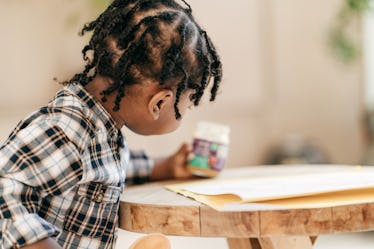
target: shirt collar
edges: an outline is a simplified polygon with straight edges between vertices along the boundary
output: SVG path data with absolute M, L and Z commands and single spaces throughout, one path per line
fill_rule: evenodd
M 107 130 L 109 135 L 111 136 L 115 135 L 116 136 L 120 135 L 121 136 L 120 130 L 116 127 L 115 122 L 111 116 L 108 112 L 102 105 L 99 101 L 94 98 L 83 86 L 77 83 L 67 85 L 67 89 L 70 91 L 80 98 L 89 108 L 104 124 Z

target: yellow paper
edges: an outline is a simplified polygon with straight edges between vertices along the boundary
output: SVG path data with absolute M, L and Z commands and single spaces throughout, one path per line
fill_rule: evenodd
M 282 205 L 294 208 L 319 208 L 337 206 L 344 205 L 348 205 L 361 203 L 374 202 L 374 188 L 369 188 L 365 189 L 348 190 L 336 192 L 320 194 L 313 195 L 300 197 L 288 198 L 284 199 L 270 200 L 261 202 L 261 203 L 277 205 Z
M 242 200 L 240 197 L 233 194 L 210 195 L 195 194 L 195 193 L 187 191 L 180 187 L 180 184 L 174 184 L 176 185 L 172 185 L 166 186 L 167 189 L 191 198 L 195 200 L 205 204 L 217 210 L 220 210 L 227 204 L 235 202 L 241 202 Z

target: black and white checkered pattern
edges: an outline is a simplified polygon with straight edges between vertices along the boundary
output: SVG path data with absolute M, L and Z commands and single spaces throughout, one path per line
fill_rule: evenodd
M 142 152 L 130 153 L 126 142 L 107 112 L 84 88 L 77 84 L 64 87 L 49 104 L 19 123 L 7 140 L 0 148 L 0 237 L 1 249 L 22 247 L 48 237 L 54 237 L 63 248 L 112 248 L 116 239 L 117 217 L 120 194 L 123 190 L 126 173 L 129 182 L 137 183 L 146 181 L 153 167 L 153 162 Z

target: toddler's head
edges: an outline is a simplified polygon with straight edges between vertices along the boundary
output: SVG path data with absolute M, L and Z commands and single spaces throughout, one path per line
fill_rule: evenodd
M 158 97 L 150 108 L 156 109 L 163 108 L 167 97 L 172 101 L 173 118 L 179 120 L 188 104 L 182 102 L 187 98 L 194 106 L 198 105 L 206 87 L 213 77 L 213 84 L 210 89 L 211 95 L 210 100 L 214 101 L 222 76 L 222 69 L 220 60 L 215 48 L 207 34 L 195 21 L 190 6 L 183 0 L 183 6 L 172 0 L 115 0 L 98 18 L 84 27 L 82 33 L 93 31 L 91 39 L 82 51 L 84 58 L 87 62 L 83 72 L 75 75 L 71 81 L 77 81 L 84 85 L 90 82 L 97 76 L 109 78 L 112 83 L 103 91 L 101 96 L 103 101 L 107 101 L 108 96 L 113 96 L 114 106 L 113 111 L 120 111 L 123 101 L 129 96 L 141 96 L 142 88 L 147 87 L 154 89 L 152 94 L 161 91 L 165 94 Z M 156 111 L 155 121 L 160 118 L 160 113 Z M 136 132 L 146 134 L 142 130 L 135 127 Z M 147 97 L 146 101 L 151 101 L 154 94 Z M 153 133 L 166 133 L 162 131 Z

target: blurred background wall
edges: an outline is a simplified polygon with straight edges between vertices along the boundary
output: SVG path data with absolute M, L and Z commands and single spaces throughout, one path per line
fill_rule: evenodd
M 166 155 L 176 150 L 181 142 L 189 142 L 196 124 L 200 120 L 208 120 L 227 124 L 232 128 L 228 167 L 262 164 L 267 161 L 269 149 L 286 140 L 304 138 L 312 142 L 325 153 L 330 163 L 359 164 L 366 147 L 364 136 L 363 115 L 365 108 L 364 64 L 362 58 L 348 65 L 333 56 L 328 47 L 328 31 L 335 18 L 343 0 L 231 0 L 190 0 L 196 18 L 209 33 L 221 55 L 224 67 L 224 77 L 220 94 L 214 104 L 204 100 L 202 105 L 188 113 L 178 131 L 165 136 L 142 137 L 124 129 L 125 134 L 133 148 L 145 148 L 151 155 L 158 156 Z M 0 139 L 4 140 L 19 120 L 48 101 L 60 86 L 52 79 L 65 80 L 82 69 L 81 51 L 88 38 L 77 35 L 83 24 L 97 15 L 104 7 L 107 1 L 87 0 L 16 0 L 10 1 L 0 0 L 0 73 L 1 77 L 0 104 Z M 354 34 L 361 38 L 361 26 L 357 25 Z

